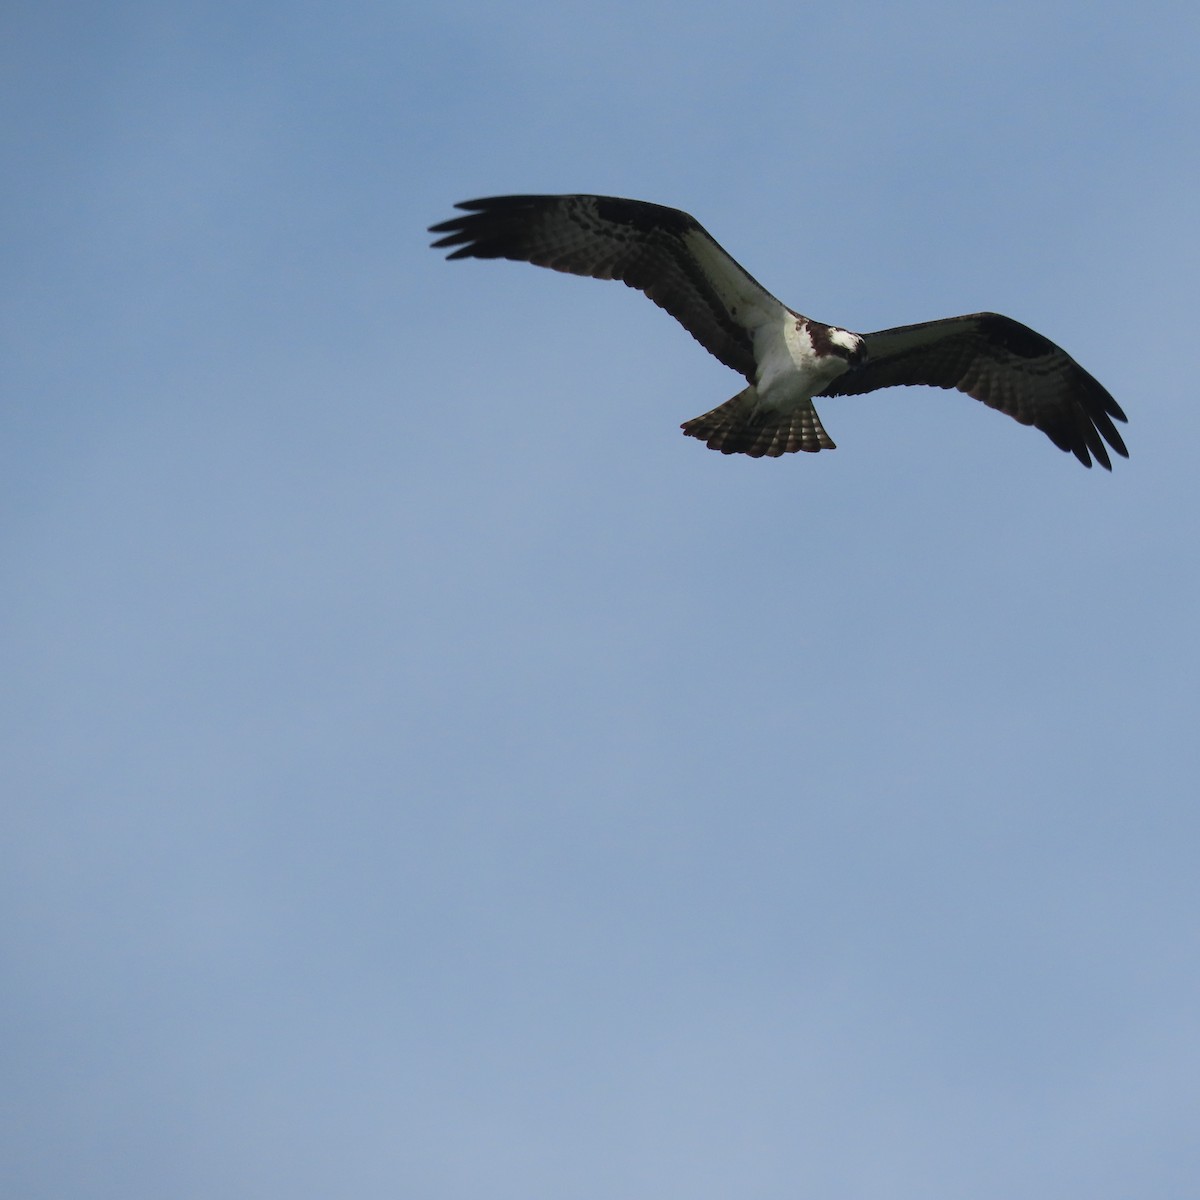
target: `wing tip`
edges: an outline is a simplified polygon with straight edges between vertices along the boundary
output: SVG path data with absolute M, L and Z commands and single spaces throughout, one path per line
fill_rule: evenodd
M 479 198 L 457 202 L 454 206 L 461 214 L 427 227 L 427 232 L 443 235 L 431 243 L 431 248 L 440 249 L 455 246 L 462 247 L 446 256 L 448 260 L 468 258 L 495 258 L 508 256 L 502 245 L 488 242 L 503 243 L 510 240 L 513 230 L 520 227 L 511 222 L 515 214 L 528 215 L 548 201 L 565 198 L 536 194 L 514 195 Z

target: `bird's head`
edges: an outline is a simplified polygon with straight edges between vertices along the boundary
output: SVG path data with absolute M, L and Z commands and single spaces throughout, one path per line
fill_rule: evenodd
M 840 328 L 833 327 L 830 331 L 830 340 L 837 354 L 846 360 L 848 367 L 856 367 L 867 360 L 867 352 L 865 340 L 862 336 Z

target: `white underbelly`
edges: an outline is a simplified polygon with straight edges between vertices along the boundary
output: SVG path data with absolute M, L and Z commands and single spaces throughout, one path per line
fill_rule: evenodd
M 756 378 L 756 388 L 760 405 L 778 409 L 790 409 L 807 402 L 847 369 L 847 360 L 836 354 L 816 355 L 806 331 L 796 329 L 796 319 L 789 314 L 788 320 L 770 329 L 763 330 L 756 336 L 755 349 L 761 352 Z

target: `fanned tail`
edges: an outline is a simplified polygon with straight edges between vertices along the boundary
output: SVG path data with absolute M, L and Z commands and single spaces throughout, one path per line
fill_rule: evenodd
M 787 411 L 758 407 L 756 389 L 752 385 L 716 408 L 684 423 L 681 427 L 686 435 L 700 439 L 710 448 L 726 454 L 741 453 L 754 457 L 776 457 L 797 451 L 814 452 L 837 448 L 823 428 L 811 400 Z

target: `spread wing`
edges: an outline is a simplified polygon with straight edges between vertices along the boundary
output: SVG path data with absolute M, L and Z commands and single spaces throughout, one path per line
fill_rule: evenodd
M 822 395 L 860 394 L 891 386 L 914 384 L 956 389 L 1019 421 L 1042 430 L 1060 449 L 1072 452 L 1088 468 L 1095 461 L 1112 470 L 1106 444 L 1124 458 L 1129 453 L 1112 421 L 1126 421 L 1125 414 L 1104 387 L 1055 343 L 1015 320 L 993 313 L 979 313 L 900 327 L 864 334 L 868 358 L 830 384 Z
M 677 209 L 640 201 L 591 195 L 519 195 L 468 201 L 455 205 L 466 214 L 430 227 L 430 232 L 444 235 L 432 244 L 438 248 L 455 248 L 448 258 L 505 258 L 599 279 L 617 279 L 642 292 L 679 321 L 714 357 L 754 382 L 753 328 L 783 306 L 730 257 L 693 217 Z

